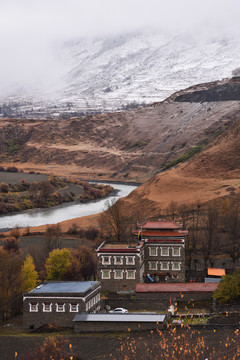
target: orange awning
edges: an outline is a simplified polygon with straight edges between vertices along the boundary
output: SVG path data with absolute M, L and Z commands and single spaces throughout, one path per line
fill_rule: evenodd
M 225 269 L 212 268 L 208 268 L 208 275 L 211 276 L 225 276 Z

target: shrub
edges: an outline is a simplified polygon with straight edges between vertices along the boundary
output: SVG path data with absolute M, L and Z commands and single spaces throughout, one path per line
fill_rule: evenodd
M 135 142 L 133 146 L 136 147 L 144 147 L 149 144 L 148 143 L 148 142 L 144 140 L 140 140 L 136 142 Z
M 27 199 L 24 199 L 23 202 L 24 209 L 33 209 L 34 208 L 34 204 L 31 200 Z
M 67 233 L 73 235 L 77 235 L 78 233 L 79 228 L 78 227 L 75 223 L 73 223 L 68 230 Z
M 9 155 L 14 155 L 18 150 L 19 146 L 15 143 L 13 139 L 10 139 L 7 144 L 8 146 L 8 150 L 7 150 Z
M 240 296 L 240 269 L 238 269 L 232 274 L 227 275 L 221 279 L 217 289 L 215 291 L 213 295 L 213 298 L 221 303 L 232 303 L 238 300 Z
M 199 152 L 203 149 L 205 145 L 200 145 L 202 146 L 196 146 L 192 147 L 189 151 L 178 158 L 164 165 L 163 166 L 162 170 L 166 170 L 178 164 L 187 160 Z
M 7 185 L 6 183 L 2 182 L 0 185 L 0 192 L 4 193 L 8 193 L 9 189 L 8 183 Z
M 17 167 L 11 166 L 12 167 L 7 167 L 6 171 L 10 172 L 14 172 L 14 173 L 19 171 Z
M 86 230 L 85 235 L 88 240 L 94 240 L 98 237 L 99 233 L 99 230 L 96 228 L 90 227 Z
M 20 249 L 19 240 L 14 237 L 11 236 L 6 238 L 3 241 L 3 249 L 9 253 L 19 253 L 20 251 Z
M 63 179 L 52 174 L 51 174 L 48 179 L 49 182 L 55 187 L 60 188 L 64 188 L 66 185 L 63 180 Z
M 63 337 L 59 335 L 57 335 L 57 336 L 45 338 L 44 342 L 42 346 L 36 346 L 32 351 L 26 350 L 25 354 L 22 355 L 17 358 L 20 360 L 47 360 L 51 359 L 58 360 L 63 360 L 76 359 L 72 354 L 72 347 L 68 340 Z M 78 359 L 80 360 L 79 356 Z

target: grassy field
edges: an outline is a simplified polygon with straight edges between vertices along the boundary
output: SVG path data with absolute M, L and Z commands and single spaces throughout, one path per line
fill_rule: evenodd
M 0 172 L 0 183 L 5 182 L 12 185 L 21 182 L 23 179 L 30 183 L 35 182 L 39 182 L 43 181 L 48 180 L 49 175 L 37 174 L 32 174 L 16 172 L 15 173 L 11 172 Z
M 24 253 L 28 253 L 32 248 L 41 248 L 42 244 L 44 240 L 44 235 L 35 235 L 33 236 L 21 236 L 20 239 L 20 246 Z M 89 244 L 89 241 L 80 239 L 76 236 L 67 236 L 67 235 L 61 237 L 61 247 L 64 248 L 73 248 L 77 246 L 82 245 Z M 0 247 L 2 244 L 2 240 L 0 237 Z

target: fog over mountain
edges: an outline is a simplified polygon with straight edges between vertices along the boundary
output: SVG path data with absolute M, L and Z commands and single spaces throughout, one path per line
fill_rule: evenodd
M 1 47 L 0 68 L 1 83 L 0 88 L 1 104 L 5 103 L 5 108 L 0 111 L 4 116 L 35 116 L 39 117 L 54 116 L 92 111 L 108 111 L 120 109 L 126 106 L 163 100 L 175 91 L 197 83 L 230 77 L 234 69 L 239 67 L 239 28 L 237 16 L 240 5 L 236 0 L 220 1 L 210 0 L 197 4 L 187 0 L 180 2 L 172 0 L 167 3 L 155 0 L 143 1 L 128 0 L 118 1 L 103 0 L 101 1 L 91 0 L 87 2 L 71 0 L 67 2 L 59 0 L 35 2 L 24 0 L 20 2 L 11 0 L 0 3 L 0 43 Z

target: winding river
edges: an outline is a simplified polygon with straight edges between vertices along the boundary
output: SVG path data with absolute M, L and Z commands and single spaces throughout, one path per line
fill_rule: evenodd
M 107 198 L 85 204 L 68 204 L 48 209 L 44 209 L 26 210 L 20 213 L 14 215 L 0 216 L 0 231 L 10 229 L 16 227 L 30 227 L 43 225 L 50 224 L 55 224 L 63 221 L 68 220 L 75 218 L 96 214 L 103 211 L 106 203 L 106 199 Z M 137 186 L 130 185 L 116 184 L 108 184 L 118 190 L 117 194 L 108 197 L 107 200 L 110 201 L 124 197 L 131 193 Z

